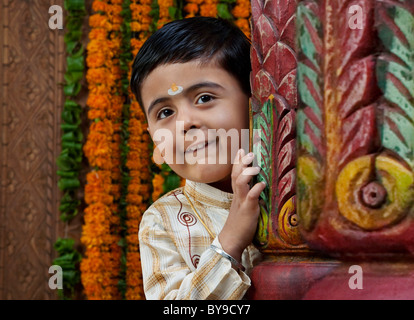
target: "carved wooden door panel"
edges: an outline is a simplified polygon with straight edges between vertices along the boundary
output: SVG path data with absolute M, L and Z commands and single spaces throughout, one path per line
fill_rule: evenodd
M 63 104 L 63 94 L 59 83 L 63 82 L 63 77 L 65 58 L 63 36 L 64 30 L 52 30 L 48 28 L 49 7 L 54 4 L 63 6 L 63 0 L 45 1 L 17 1 L 5 0 L 0 3 L 0 101 L 1 105 L 0 122 L 0 267 L 0 299 L 55 299 L 57 294 L 48 287 L 49 274 L 48 270 L 55 256 L 53 245 L 59 233 L 59 213 L 58 208 L 60 192 L 57 187 L 56 158 L 59 153 L 60 121 L 60 111 Z

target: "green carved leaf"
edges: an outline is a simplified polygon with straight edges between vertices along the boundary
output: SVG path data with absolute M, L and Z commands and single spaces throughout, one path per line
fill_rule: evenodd
M 384 147 L 393 151 L 401 157 L 412 167 L 414 167 L 414 15 L 399 5 L 386 8 L 382 7 L 379 13 L 379 24 L 378 28 L 381 41 L 388 51 L 387 55 L 380 57 L 377 64 L 377 76 L 378 84 L 388 102 L 388 106 L 384 111 L 384 123 L 381 129 L 381 139 Z
M 305 104 L 311 108 L 317 117 L 321 122 L 322 116 L 320 106 L 317 97 L 322 99 L 322 91 L 318 83 L 319 74 L 303 63 L 298 63 L 298 77 L 300 80 L 298 83 L 298 89 L 301 99 Z M 309 86 L 310 82 L 313 86 L 314 90 L 310 90 Z M 317 93 L 317 96 L 312 95 L 312 91 L 313 92 Z
M 310 154 L 314 156 L 320 153 L 319 152 L 311 138 L 308 131 L 307 133 L 307 128 L 310 127 L 313 133 L 321 140 L 322 134 L 321 129 L 308 119 L 302 108 L 297 113 L 296 119 L 297 123 L 297 131 L 298 129 L 297 138 L 300 146 Z
M 297 113 L 297 136 L 299 147 L 313 156 L 317 156 L 321 153 L 322 143 L 322 105 L 323 97 L 320 82 L 321 77 L 320 64 L 318 60 L 322 46 L 321 34 L 321 22 L 315 13 L 304 3 L 299 3 L 297 11 L 297 26 L 299 51 L 306 57 L 303 61 L 298 63 L 297 77 L 298 88 L 298 92 L 300 100 L 300 107 Z
M 388 119 L 384 124 L 382 132 L 382 142 L 386 147 L 391 149 L 403 157 L 403 159 L 413 167 L 414 167 L 413 157 L 414 135 L 414 128 L 412 122 L 402 115 L 397 112 L 393 112 L 389 110 L 385 110 L 385 118 Z M 393 122 L 397 126 L 399 130 L 398 135 L 394 129 L 390 126 L 389 121 Z
M 272 204 L 271 200 L 272 196 L 272 162 L 273 130 L 273 109 L 274 111 L 273 97 L 269 97 L 271 98 L 265 102 L 260 110 L 253 118 L 253 129 L 261 133 L 258 141 L 254 141 L 253 147 L 253 151 L 258 158 L 258 166 L 260 166 L 262 170 L 257 177 L 257 181 L 265 181 L 267 185 L 261 194 L 260 214 L 257 231 L 255 239 L 259 242 L 260 246 L 266 246 L 268 239 L 268 232 L 267 228 L 269 224 L 269 217 L 272 211 Z
M 320 36 L 318 36 L 319 31 L 321 28 L 321 23 L 319 19 L 304 3 L 299 3 L 297 11 L 297 25 L 298 37 L 300 49 L 307 58 L 313 65 L 319 71 L 319 65 L 317 57 L 317 49 L 320 45 L 320 43 L 315 43 L 315 41 L 321 41 Z

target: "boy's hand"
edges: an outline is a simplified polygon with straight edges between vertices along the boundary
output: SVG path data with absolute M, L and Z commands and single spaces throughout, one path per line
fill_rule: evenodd
M 242 148 L 237 154 L 233 165 L 231 179 L 232 177 L 233 200 L 230 209 L 229 215 L 223 228 L 219 235 L 219 241 L 224 251 L 240 262 L 241 256 L 244 250 L 252 241 L 257 227 L 257 223 L 260 211 L 259 202 L 260 193 L 264 190 L 266 184 L 262 182 L 256 184 L 250 189 L 249 184 L 253 176 L 260 172 L 260 167 L 247 167 L 253 161 L 254 156 L 251 152 L 247 156 Z

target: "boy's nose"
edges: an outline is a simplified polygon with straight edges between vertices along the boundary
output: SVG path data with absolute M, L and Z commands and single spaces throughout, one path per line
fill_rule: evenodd
M 184 126 L 184 132 L 182 133 L 186 134 L 189 130 L 193 129 L 197 129 L 198 127 L 194 125 L 190 126 L 192 127 L 188 127 Z
M 195 129 L 200 128 L 201 124 L 199 117 L 196 116 L 193 111 L 188 110 L 184 110 L 178 120 L 183 121 L 183 134 L 185 134 L 191 129 Z

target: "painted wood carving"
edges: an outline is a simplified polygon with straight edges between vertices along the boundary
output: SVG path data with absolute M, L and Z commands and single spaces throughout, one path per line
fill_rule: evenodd
M 296 171 L 295 167 L 296 155 L 295 122 L 297 102 L 297 88 L 296 83 L 297 61 L 294 49 L 295 43 L 295 26 L 297 1 L 292 0 L 267 1 L 263 0 L 252 0 L 252 72 L 251 81 L 253 89 L 251 123 L 255 133 L 261 132 L 253 137 L 253 149 L 256 154 L 260 155 L 262 171 L 257 179 L 266 181 L 267 186 L 262 194 L 261 215 L 258 231 L 256 237 L 256 242 L 264 251 L 304 249 L 305 247 L 297 226 L 297 218 L 295 204 Z
M 299 2 L 297 10 L 298 76 L 298 91 L 299 99 L 297 117 L 298 156 L 297 161 L 297 204 L 301 231 L 310 247 L 334 254 L 351 254 L 368 255 L 382 253 L 414 253 L 414 180 L 413 176 L 414 160 L 414 1 L 410 0 L 368 0 L 307 0 Z M 352 6 L 359 6 L 359 27 L 354 25 L 348 9 Z

